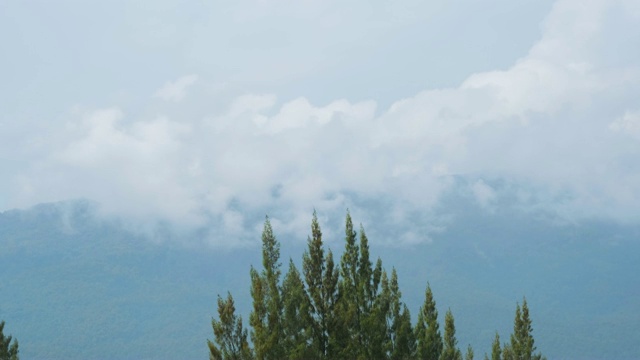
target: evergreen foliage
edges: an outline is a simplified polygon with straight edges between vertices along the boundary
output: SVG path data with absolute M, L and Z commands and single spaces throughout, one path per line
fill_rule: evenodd
M 406 305 L 401 302 L 401 292 L 399 288 L 396 269 L 393 267 L 392 272 L 390 288 L 391 292 L 390 309 L 390 324 L 389 331 L 390 353 L 390 359 L 410 359 L 415 357 L 416 347 L 416 341 L 411 323 L 410 314 Z
M 225 301 L 218 295 L 218 310 L 219 320 L 212 319 L 212 326 L 216 344 L 209 340 L 207 341 L 210 352 L 210 360 L 244 360 L 253 359 L 253 355 L 247 340 L 247 331 L 243 328 L 242 319 L 235 314 L 235 304 L 232 296 L 229 292 Z
M 438 314 L 435 301 L 429 284 L 427 284 L 425 295 L 425 301 L 420 310 L 416 327 L 417 345 L 418 358 L 424 360 L 438 360 L 442 352 L 443 344 L 442 337 L 439 330 L 439 325 L 437 320 Z
M 253 303 L 250 320 L 252 348 L 247 340 L 247 330 L 243 328 L 241 317 L 236 316 L 234 302 L 230 293 L 226 299 L 218 298 L 218 320 L 212 319 L 215 342 L 207 340 L 211 359 L 399 359 L 463 360 L 461 351 L 457 346 L 454 318 L 450 310 L 445 314 L 444 339 L 441 334 L 436 304 L 429 282 L 426 287 L 424 303 L 419 310 L 417 324 L 413 327 L 409 310 L 402 300 L 397 273 L 394 267 L 389 276 L 378 257 L 374 267 L 370 259 L 368 239 L 362 225 L 356 233 L 349 211 L 345 220 L 345 247 L 339 263 L 335 265 L 332 250 L 325 249 L 317 216 L 314 210 L 307 246 L 302 258 L 302 273 L 290 258 L 288 272 L 281 280 L 280 247 L 267 216 L 262 235 L 262 271 L 250 267 L 251 293 Z M 501 348 L 498 333 L 492 345 L 491 360 L 542 360 L 540 353 L 536 354 L 527 304 L 525 299 L 522 306 L 517 305 L 513 334 L 510 343 Z M 473 349 L 468 345 L 464 359 L 473 360 Z
M 440 356 L 440 360 L 462 360 L 462 356 L 461 352 L 457 347 L 457 340 L 455 334 L 455 329 L 454 318 L 450 309 L 449 309 L 445 316 L 445 323 L 444 342 L 443 340 L 444 347 L 442 352 Z
M 259 274 L 253 267 L 250 272 L 252 284 L 251 292 L 253 299 L 254 309 L 250 316 L 250 324 L 253 329 L 251 338 L 254 345 L 256 358 L 260 360 L 269 360 L 282 359 L 285 355 L 283 340 L 283 334 L 281 322 L 283 313 L 283 306 L 281 297 L 280 280 L 281 273 L 279 260 L 280 254 L 280 245 L 275 238 L 268 216 L 265 221 L 262 236 L 263 271 Z
M 514 328 L 510 338 L 510 344 L 505 344 L 502 355 L 504 360 L 538 360 L 545 359 L 540 353 L 534 354 L 536 348 L 534 345 L 532 322 L 529 315 L 529 311 L 526 299 L 523 299 L 522 309 L 519 304 L 517 304 L 514 322 Z
M 17 339 L 13 339 L 13 344 L 11 335 L 5 336 L 3 332 L 5 324 L 5 321 L 0 321 L 0 360 L 20 360 L 18 355 L 19 351 L 19 347 Z
M 501 360 L 502 350 L 501 351 L 500 339 L 499 334 L 496 332 L 493 344 L 492 345 L 492 355 L 491 360 Z
M 473 360 L 474 358 L 474 352 L 471 346 L 472 345 L 468 345 L 467 350 L 465 354 L 465 360 Z
M 311 324 L 311 303 L 305 291 L 304 283 L 298 270 L 291 259 L 289 265 L 289 270 L 285 276 L 282 287 L 283 299 L 283 323 L 284 349 L 288 359 L 307 359 L 315 357 L 312 346 L 313 342 Z

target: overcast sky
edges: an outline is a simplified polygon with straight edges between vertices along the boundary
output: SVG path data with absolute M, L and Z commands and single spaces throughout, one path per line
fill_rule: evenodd
M 401 241 L 418 242 L 428 238 L 408 220 L 414 214 L 431 212 L 450 191 L 461 193 L 489 212 L 507 197 L 523 209 L 543 209 L 568 219 L 606 218 L 632 223 L 640 220 L 640 0 L 432 0 L 336 1 L 330 0 L 142 1 L 2 0 L 0 6 L 0 210 L 26 207 L 42 202 L 82 198 L 97 200 L 104 212 L 141 220 L 160 219 L 192 227 L 214 221 L 228 240 L 253 234 L 257 224 L 252 215 L 270 213 L 279 232 L 306 235 L 314 207 L 322 217 L 342 216 L 348 206 L 363 223 L 375 227 L 383 214 L 407 231 Z

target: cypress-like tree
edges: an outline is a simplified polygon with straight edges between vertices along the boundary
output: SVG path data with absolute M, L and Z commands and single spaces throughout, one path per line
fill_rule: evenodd
M 339 270 L 335 266 L 332 253 L 329 249 L 325 260 L 321 229 L 317 219 L 317 215 L 314 210 L 311 228 L 312 236 L 308 240 L 308 249 L 303 255 L 303 271 L 311 303 L 313 347 L 319 358 L 334 358 L 338 350 L 334 347 L 329 349 L 329 342 L 336 343 L 337 331 L 341 325 L 336 317 L 334 312 L 337 300 L 337 285 L 339 277 Z
M 342 358 L 349 359 L 357 359 L 364 356 L 364 337 L 362 324 L 364 320 L 363 315 L 364 290 L 359 271 L 359 249 L 356 243 L 357 234 L 354 230 L 353 223 L 348 209 L 345 221 L 345 248 L 341 258 L 339 271 L 340 277 L 338 286 L 339 300 L 336 310 L 337 320 L 340 324 L 339 329 L 336 329 L 339 334 L 334 341 L 333 346 L 336 355 Z
M 443 350 L 440 357 L 440 360 L 462 360 L 462 356 L 461 352 L 457 347 L 457 340 L 455 334 L 455 329 L 454 318 L 450 309 L 449 309 L 445 316 L 444 346 Z
M 285 356 L 281 321 L 283 309 L 281 296 L 280 281 L 281 272 L 279 260 L 280 254 L 280 245 L 273 233 L 272 227 L 268 217 L 266 217 L 262 234 L 262 253 L 263 269 L 260 275 L 253 268 L 251 273 L 254 308 L 250 318 L 250 323 L 253 328 L 252 335 L 252 340 L 254 344 L 256 358 L 260 360 L 265 359 L 270 360 L 281 359 Z
M 474 352 L 471 346 L 472 345 L 468 345 L 467 350 L 465 354 L 465 360 L 473 360 L 474 358 Z
M 327 343 L 326 354 L 329 359 L 336 359 L 340 353 L 340 348 L 333 345 L 339 342 L 337 340 L 340 335 L 340 327 L 341 323 L 336 314 L 336 306 L 339 300 L 338 293 L 339 270 L 335 264 L 333 258 L 333 252 L 329 249 L 327 253 L 326 264 L 322 288 L 326 322 L 326 335 Z
M 251 286 L 251 294 L 253 301 L 253 308 L 249 320 L 251 328 L 251 338 L 256 356 L 259 359 L 263 359 L 267 351 L 265 348 L 268 341 L 267 339 L 269 330 L 267 326 L 267 285 L 264 278 L 252 266 L 250 270 Z
M 503 360 L 509 360 L 513 359 L 518 360 L 540 360 L 544 358 L 540 353 L 534 354 L 536 348 L 534 344 L 532 322 L 530 318 L 528 306 L 525 298 L 523 302 L 522 308 L 517 304 L 514 322 L 514 329 L 510 339 L 510 345 L 505 347 L 503 351 Z
M 247 331 L 243 329 L 242 318 L 235 314 L 235 307 L 232 295 L 228 293 L 226 301 L 218 295 L 218 310 L 219 320 L 212 319 L 212 326 L 215 339 L 215 343 L 207 339 L 207 341 L 210 352 L 210 360 L 248 360 L 253 358 L 252 353 L 247 340 Z
M 17 339 L 13 339 L 13 344 L 11 335 L 5 336 L 3 332 L 5 324 L 5 321 L 0 321 L 0 360 L 20 360 L 18 355 L 19 351 L 19 347 Z
M 439 325 L 437 320 L 438 314 L 435 301 L 429 284 L 427 284 L 424 303 L 420 310 L 416 327 L 417 346 L 418 358 L 424 360 L 438 360 L 442 351 L 443 346 L 442 337 L 439 330 Z
M 304 284 L 299 272 L 291 259 L 289 265 L 289 270 L 285 276 L 282 289 L 284 310 L 283 315 L 283 329 L 285 352 L 288 359 L 308 359 L 317 357 L 317 354 L 313 352 L 312 344 L 313 342 L 311 324 L 311 305 L 310 300 L 304 288 Z
M 408 308 L 401 301 L 401 292 L 399 288 L 397 273 L 395 268 L 392 268 L 390 287 L 390 292 L 391 298 L 389 306 L 390 322 L 389 326 L 390 358 L 394 360 L 398 359 L 412 359 L 415 355 L 415 338 L 411 324 L 410 314 Z
M 411 322 L 411 318 L 409 310 L 405 304 L 403 304 L 403 309 L 400 315 L 400 317 L 395 324 L 393 330 L 395 332 L 393 349 L 391 355 L 391 360 L 397 360 L 416 359 L 416 339 Z
M 494 340 L 492 344 L 492 355 L 491 360 L 501 360 L 502 352 L 500 342 L 500 338 L 498 332 L 497 333 L 496 331 Z
M 381 291 L 376 297 L 373 304 L 370 308 L 370 310 L 365 313 L 363 325 L 363 330 L 365 334 L 364 351 L 364 359 L 387 359 L 391 351 L 392 342 L 390 337 L 391 319 L 391 309 L 392 293 L 390 283 L 386 271 L 382 270 L 381 281 Z
M 375 301 L 381 278 L 382 264 L 381 260 L 379 257 L 374 270 L 371 265 L 368 240 L 364 229 L 361 224 L 360 229 L 360 242 L 359 247 L 360 257 L 358 260 L 358 291 L 361 302 L 360 301 L 361 312 L 367 312 L 371 307 Z

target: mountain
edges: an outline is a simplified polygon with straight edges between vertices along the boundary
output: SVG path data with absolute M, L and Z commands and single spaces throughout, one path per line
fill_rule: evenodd
M 230 290 L 245 321 L 250 310 L 249 266 L 260 266 L 259 232 L 254 245 L 247 248 L 223 249 L 195 245 L 190 241 L 161 240 L 130 231 L 120 222 L 107 220 L 97 215 L 91 203 L 79 201 L 39 205 L 29 209 L 6 211 L 0 215 L 0 318 L 6 320 L 5 332 L 13 334 L 19 340 L 22 359 L 60 358 L 71 359 L 109 358 L 114 359 L 144 359 L 207 358 L 206 338 L 212 338 L 210 321 L 216 310 L 216 298 Z M 448 307 L 455 316 L 460 346 L 473 345 L 477 358 L 489 350 L 496 329 L 505 341 L 511 331 L 516 303 L 526 296 L 532 315 L 536 346 L 551 359 L 640 358 L 640 337 L 636 330 L 640 320 L 640 279 L 637 275 L 637 265 L 640 261 L 640 227 L 596 220 L 573 223 L 560 222 L 552 216 L 507 210 L 484 211 L 476 206 L 457 202 L 439 210 L 452 218 L 445 230 L 431 235 L 432 242 L 394 247 L 379 245 L 371 235 L 373 255 L 380 255 L 386 268 L 396 267 L 404 300 L 410 308 L 414 322 L 428 280 L 433 290 L 442 322 Z M 285 265 L 290 256 L 299 263 L 306 239 L 284 239 L 281 262 Z M 343 245 L 338 239 L 329 243 L 339 257 Z M 393 237 L 395 228 L 375 235 Z

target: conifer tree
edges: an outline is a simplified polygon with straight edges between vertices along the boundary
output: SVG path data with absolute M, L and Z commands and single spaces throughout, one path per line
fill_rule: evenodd
M 280 254 L 280 245 L 273 233 L 269 218 L 266 217 L 262 234 L 262 251 L 263 269 L 260 275 L 252 268 L 251 276 L 252 280 L 252 294 L 255 308 L 250 317 L 250 323 L 253 328 L 252 335 L 256 358 L 261 360 L 282 359 L 284 355 L 284 349 L 281 319 L 283 310 L 280 287 L 280 279 L 281 273 L 279 260 Z
M 492 344 L 492 355 L 491 360 L 501 360 L 502 350 L 501 351 L 500 338 L 498 332 L 497 333 L 496 331 L 494 340 Z
M 536 348 L 534 345 L 532 322 L 530 318 L 528 306 L 525 298 L 523 302 L 522 308 L 517 304 L 514 322 L 514 329 L 510 339 L 510 345 L 505 347 L 503 351 L 503 360 L 509 360 L 513 359 L 518 360 L 539 360 L 544 358 L 540 353 L 534 354 Z
M 385 271 L 382 266 L 382 260 L 378 258 L 373 269 L 370 259 L 368 240 L 364 229 L 361 224 L 360 229 L 360 256 L 358 269 L 359 279 L 360 309 L 361 317 L 370 325 L 365 327 L 363 333 L 363 343 L 365 347 L 365 354 L 368 359 L 382 356 L 383 352 L 388 355 L 391 350 L 390 329 L 390 324 L 386 323 L 390 316 L 390 304 L 392 296 L 389 280 Z M 386 290 L 384 296 L 381 292 L 382 277 L 386 278 Z
M 517 358 L 514 353 L 512 349 L 510 344 L 506 343 L 503 345 L 502 352 L 502 359 L 505 360 L 516 360 Z
M 304 284 L 299 272 L 291 259 L 290 261 L 289 270 L 285 276 L 282 289 L 284 310 L 283 315 L 283 329 L 285 352 L 288 359 L 309 359 L 317 356 L 313 351 L 312 345 L 311 314 L 311 303 L 304 288 Z
M 382 264 L 379 257 L 374 270 L 371 265 L 368 240 L 364 229 L 361 224 L 360 229 L 360 242 L 359 247 L 360 257 L 358 260 L 358 288 L 359 296 L 361 299 L 360 308 L 361 306 L 361 312 L 367 312 L 373 304 L 376 298 L 382 269 Z
M 267 309 L 266 302 L 267 294 L 267 285 L 263 277 L 252 266 L 250 270 L 251 286 L 251 294 L 253 301 L 253 308 L 249 320 L 251 328 L 251 338 L 256 356 L 259 359 L 263 359 L 265 355 L 266 351 L 267 338 L 269 330 L 267 326 Z
M 337 319 L 340 322 L 339 333 L 333 345 L 339 356 L 343 358 L 356 359 L 363 356 L 364 344 L 362 323 L 363 309 L 362 304 L 364 300 L 363 296 L 364 290 L 359 271 L 359 249 L 356 243 L 357 234 L 354 230 L 352 220 L 348 209 L 345 221 L 345 248 L 340 261 L 340 278 L 338 286 L 339 296 L 339 300 L 336 311 Z
M 474 352 L 471 346 L 472 345 L 468 345 L 467 350 L 465 354 L 465 360 L 473 360 L 474 358 Z
M 416 356 L 416 339 L 411 322 L 411 318 L 409 310 L 405 304 L 403 304 L 403 309 L 398 320 L 394 325 L 393 331 L 395 332 L 395 335 L 393 343 L 394 344 L 391 356 L 391 360 L 399 360 L 414 359 Z
M 311 228 L 312 232 L 312 237 L 308 239 L 308 249 L 303 255 L 303 271 L 311 303 L 313 347 L 319 358 L 331 358 L 336 349 L 329 349 L 330 335 L 332 343 L 336 342 L 336 335 L 340 325 L 334 314 L 335 307 L 337 300 L 337 284 L 339 276 L 339 271 L 335 266 L 332 253 L 329 249 L 325 260 L 322 238 L 322 233 L 317 218 L 316 212 L 314 210 Z
M 418 321 L 415 332 L 417 340 L 417 346 L 418 358 L 424 360 L 438 360 L 443 349 L 442 337 L 439 330 L 439 325 L 437 320 L 438 314 L 435 301 L 429 284 L 428 283 L 425 295 L 425 301 L 419 312 Z
M 454 318 L 450 309 L 449 309 L 445 316 L 444 346 L 439 360 L 462 360 L 462 356 L 461 351 L 457 347 L 457 340 L 455 334 L 455 329 Z
M 364 347 L 362 352 L 365 359 L 383 359 L 388 357 L 391 350 L 392 342 L 390 337 L 391 319 L 391 309 L 390 307 L 392 299 L 391 286 L 386 271 L 382 270 L 381 281 L 381 291 L 376 297 L 373 304 L 365 314 L 363 323 L 364 341 L 363 345 Z
M 415 339 L 411 325 L 410 313 L 407 307 L 401 301 L 401 292 L 399 288 L 397 273 L 395 268 L 392 268 L 392 272 L 390 284 L 390 290 L 391 298 L 389 307 L 390 311 L 389 339 L 390 343 L 390 359 L 409 359 L 415 357 Z
M 5 321 L 0 321 L 0 360 L 20 360 L 18 355 L 19 351 L 19 347 L 17 339 L 13 339 L 13 344 L 11 335 L 5 336 L 3 332 L 5 324 Z
M 219 320 L 212 319 L 212 326 L 215 339 L 215 343 L 207 339 L 207 341 L 210 352 L 210 360 L 248 360 L 253 358 L 252 353 L 247 340 L 247 331 L 243 329 L 242 318 L 236 315 L 234 301 L 232 296 L 229 292 L 225 301 L 218 295 L 218 310 Z
M 336 306 L 339 300 L 338 295 L 339 270 L 335 264 L 333 258 L 333 252 L 329 249 L 327 253 L 326 263 L 322 289 L 326 322 L 326 327 L 325 331 L 327 341 L 326 354 L 329 359 L 336 359 L 340 353 L 340 348 L 333 345 L 339 343 L 337 340 L 340 335 L 340 322 L 336 315 Z

